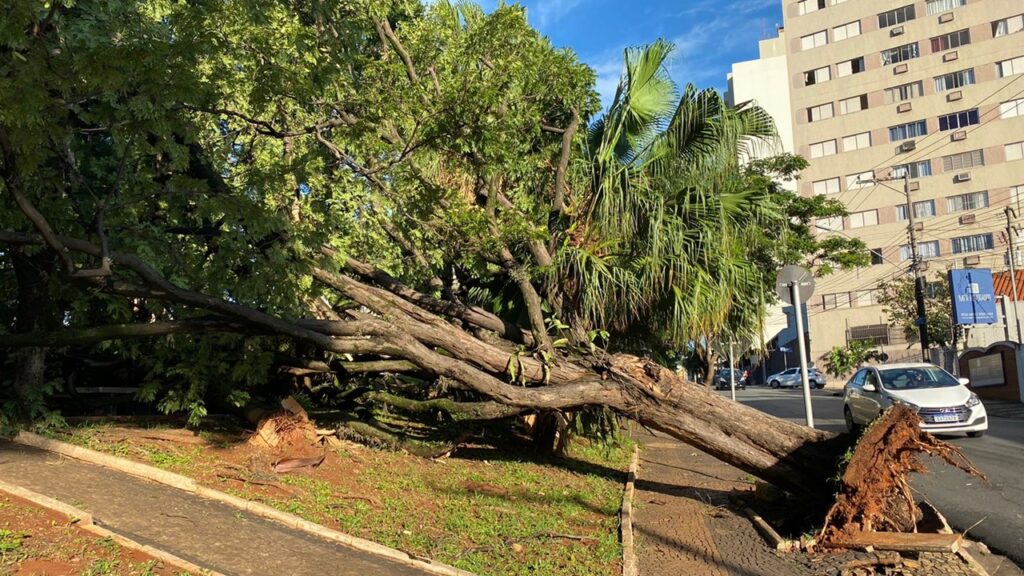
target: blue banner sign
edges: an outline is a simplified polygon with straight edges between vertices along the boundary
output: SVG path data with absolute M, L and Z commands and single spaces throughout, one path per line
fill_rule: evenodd
M 996 305 L 992 275 L 990 269 L 954 269 L 949 271 L 953 318 L 955 324 L 993 324 L 997 323 Z

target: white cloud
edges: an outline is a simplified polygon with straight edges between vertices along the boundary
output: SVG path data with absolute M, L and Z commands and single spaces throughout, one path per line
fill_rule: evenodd
M 568 14 L 585 0 L 541 0 L 532 4 L 528 9 L 528 16 L 532 17 L 536 16 L 535 24 L 538 28 L 543 29 L 547 26 L 558 21 Z

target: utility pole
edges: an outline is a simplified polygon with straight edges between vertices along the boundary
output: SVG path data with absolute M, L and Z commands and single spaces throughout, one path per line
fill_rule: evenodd
M 903 180 L 903 191 L 908 218 L 908 228 L 911 253 L 911 266 L 915 279 L 915 296 L 917 312 L 917 319 L 915 323 L 918 325 L 923 359 L 926 363 L 930 361 L 928 350 L 930 344 L 927 327 L 925 301 L 925 295 L 926 281 L 921 272 L 922 259 L 918 250 L 915 226 L 916 222 L 915 213 L 909 187 L 909 167 L 907 167 L 901 178 L 870 179 L 866 181 L 878 183 L 899 180 Z
M 1015 228 L 1013 224 L 1013 220 L 1016 216 L 1012 207 L 1008 206 L 1004 210 L 1007 221 L 1007 230 L 1009 265 L 1011 276 L 1011 283 L 1013 299 L 1013 305 L 1018 343 L 1022 343 L 1021 330 L 1021 326 L 1018 314 L 1018 296 L 1015 263 Z
M 923 359 L 926 363 L 931 359 L 928 357 L 929 339 L 927 325 L 925 303 L 925 279 L 921 272 L 922 259 L 917 246 L 915 224 L 915 212 L 909 188 L 909 166 L 904 172 L 903 178 L 904 192 L 908 214 L 908 226 L 912 260 L 912 268 L 915 278 L 915 296 L 917 309 L 919 330 Z

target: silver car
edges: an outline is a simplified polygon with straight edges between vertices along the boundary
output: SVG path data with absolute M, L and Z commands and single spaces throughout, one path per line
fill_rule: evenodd
M 844 399 L 844 415 L 848 430 L 852 432 L 868 424 L 893 403 L 902 403 L 920 415 L 922 429 L 940 433 L 951 432 L 964 433 L 972 437 L 982 436 L 988 427 L 986 410 L 978 396 L 966 388 L 967 379 L 955 377 L 938 366 L 922 363 L 906 363 L 866 367 L 858 371 L 845 386 Z
M 789 388 L 802 386 L 800 368 L 791 368 L 769 376 L 767 380 L 768 384 L 771 388 L 778 388 L 782 387 Z M 808 382 L 811 387 L 820 389 L 824 387 L 826 383 L 826 377 L 814 367 L 808 370 Z

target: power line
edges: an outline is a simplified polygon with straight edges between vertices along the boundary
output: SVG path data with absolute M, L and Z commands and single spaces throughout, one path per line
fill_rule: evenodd
M 870 169 L 872 173 L 882 166 L 889 164 L 894 160 L 900 159 L 905 165 L 922 159 L 924 154 L 937 151 L 955 142 L 950 139 L 940 139 L 924 147 L 918 146 L 915 152 L 901 159 L 899 152 L 880 162 Z M 994 108 L 980 115 L 978 124 L 964 131 L 969 134 L 994 120 L 1002 118 L 1000 108 Z M 843 203 L 848 206 L 852 205 L 854 200 L 865 190 L 869 193 L 862 197 L 859 203 L 851 211 L 861 207 L 878 185 L 865 188 L 863 187 L 855 192 L 853 197 L 848 201 Z M 977 108 L 997 94 L 1007 89 L 1014 83 L 1024 78 L 1024 74 L 1018 76 L 1004 86 L 1000 87 L 975 104 L 972 108 Z M 939 130 L 928 135 L 921 139 L 921 144 L 933 137 L 943 135 L 944 131 Z M 1024 93 L 1024 89 L 1009 96 L 1010 100 Z M 983 121 L 980 120 L 991 113 L 995 115 Z

